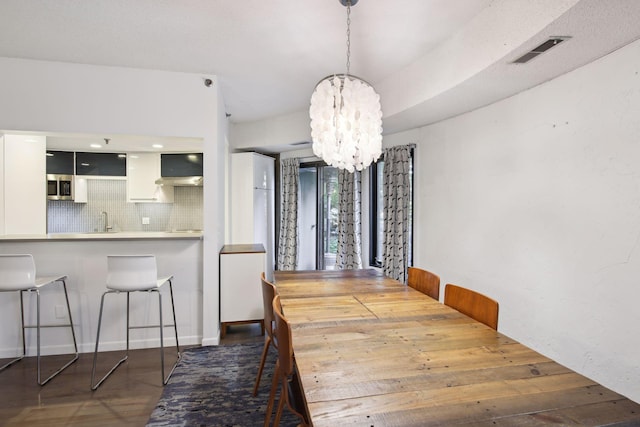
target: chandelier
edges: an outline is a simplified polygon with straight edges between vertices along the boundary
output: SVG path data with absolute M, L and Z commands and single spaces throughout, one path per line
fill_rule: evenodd
M 346 74 L 336 74 L 325 77 L 317 84 L 311 97 L 310 111 L 312 146 L 314 154 L 322 159 L 329 165 L 352 172 L 366 168 L 381 156 L 382 128 L 382 115 L 379 96 L 370 84 L 363 80 L 350 74 L 350 18 L 351 6 L 356 4 L 358 0 L 339 0 L 347 9 L 347 51 Z

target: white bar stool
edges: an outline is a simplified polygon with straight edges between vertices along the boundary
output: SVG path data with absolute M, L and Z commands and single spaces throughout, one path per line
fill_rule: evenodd
M 20 291 L 20 300 L 23 354 L 0 367 L 0 372 L 26 357 L 26 348 L 25 329 L 34 327 L 37 331 L 37 380 L 39 385 L 44 385 L 78 359 L 78 352 L 66 284 L 67 276 L 36 277 L 35 263 L 31 254 L 21 254 L 17 255 L 0 255 L 0 292 L 11 292 Z M 71 330 L 75 352 L 74 357 L 42 382 L 41 378 L 41 349 L 40 345 L 41 328 L 51 328 L 53 327 L 67 327 Z M 61 283 L 63 287 L 69 319 L 69 323 L 40 325 L 40 290 L 44 286 Z M 24 306 L 24 292 L 36 293 L 36 325 L 25 325 Z
M 130 329 L 153 328 L 159 328 L 160 332 L 161 371 L 163 385 L 167 384 L 181 357 L 179 349 L 178 336 L 176 323 L 175 308 L 171 281 L 173 276 L 158 278 L 156 259 L 154 255 L 112 255 L 107 257 L 108 270 L 106 287 L 107 291 L 102 295 L 91 379 L 91 389 L 96 390 L 108 376 L 112 373 L 124 362 L 128 359 L 129 347 L 129 333 Z M 111 369 L 102 379 L 95 383 L 95 376 L 101 327 L 105 296 L 114 293 L 118 294 L 125 291 L 127 295 L 126 340 L 126 354 Z M 130 292 L 154 292 L 158 294 L 159 314 L 159 325 L 130 326 L 130 320 Z M 164 346 L 163 331 L 165 327 L 173 327 L 175 332 L 177 355 L 177 359 L 169 373 L 165 378 L 164 357 Z M 173 324 L 164 325 L 162 314 L 162 296 L 159 289 L 167 282 L 169 286 L 173 318 Z

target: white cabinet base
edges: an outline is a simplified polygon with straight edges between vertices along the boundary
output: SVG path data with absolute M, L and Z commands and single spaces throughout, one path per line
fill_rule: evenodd
M 264 313 L 262 295 L 262 287 L 260 278 L 265 268 L 265 251 L 263 245 L 243 244 L 236 245 L 225 245 L 220 252 L 220 307 L 221 337 L 225 337 L 227 326 L 234 324 L 260 323 L 262 334 L 264 334 Z

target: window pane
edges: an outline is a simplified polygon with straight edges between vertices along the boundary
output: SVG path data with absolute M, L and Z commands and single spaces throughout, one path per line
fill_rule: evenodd
M 298 218 L 299 224 L 299 242 L 297 270 L 312 270 L 316 269 L 316 248 L 317 194 L 317 169 L 314 167 L 304 168 L 300 167 L 300 210 Z
M 338 205 L 339 201 L 338 188 L 338 169 L 330 166 L 326 166 L 322 168 L 322 199 L 323 197 L 322 207 L 323 235 L 322 233 L 323 244 L 322 248 L 324 269 L 334 269 L 336 260 L 338 231 L 337 229 L 338 219 Z
M 380 159 L 376 163 L 372 164 L 370 178 L 371 185 L 370 200 L 371 205 L 370 214 L 370 265 L 378 267 L 382 266 L 384 239 L 384 160 Z M 413 265 L 413 242 L 412 238 L 413 230 L 413 175 L 414 167 L 412 150 L 409 162 L 409 169 L 410 191 L 408 211 L 408 223 L 409 239 L 407 247 L 408 254 L 408 266 Z

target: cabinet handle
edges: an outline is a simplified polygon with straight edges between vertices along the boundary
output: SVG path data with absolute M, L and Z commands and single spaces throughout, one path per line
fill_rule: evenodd
M 149 200 L 154 201 L 159 199 L 156 198 L 130 198 L 130 200 Z

